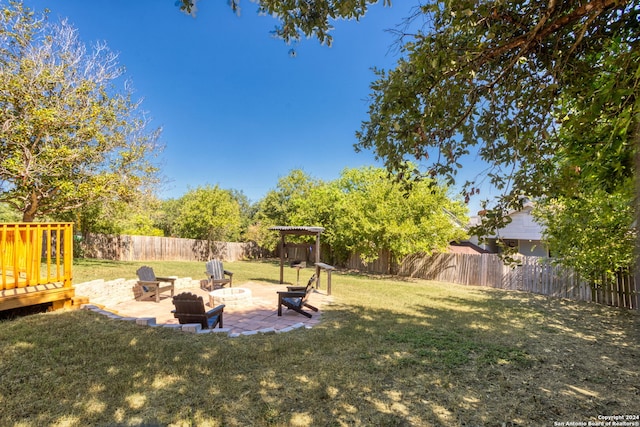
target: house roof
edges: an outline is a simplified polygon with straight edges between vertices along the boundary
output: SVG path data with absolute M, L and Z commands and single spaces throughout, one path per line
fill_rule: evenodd
M 464 242 L 451 242 L 448 249 L 449 253 L 468 254 L 477 254 L 488 253 L 490 252 L 476 245 L 471 242 L 466 241 Z

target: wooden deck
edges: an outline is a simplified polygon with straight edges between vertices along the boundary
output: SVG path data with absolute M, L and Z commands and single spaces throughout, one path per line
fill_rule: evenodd
M 0 311 L 46 303 L 52 303 L 54 309 L 72 305 L 75 291 L 72 286 L 73 230 L 73 223 L 0 223 Z
M 42 285 L 32 286 L 0 290 L 0 311 L 22 307 L 47 303 L 53 303 L 53 308 L 56 309 L 71 306 L 76 291 L 71 287 L 66 287 L 60 283 L 53 283 Z

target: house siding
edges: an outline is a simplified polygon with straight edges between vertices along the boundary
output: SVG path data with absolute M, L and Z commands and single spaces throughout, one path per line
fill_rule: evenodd
M 511 222 L 498 231 L 496 235 L 490 237 L 487 243 L 479 245 L 488 251 L 494 253 L 501 252 L 496 241 L 501 240 L 510 247 L 517 248 L 518 253 L 526 256 L 549 257 L 549 252 L 547 246 L 542 240 L 543 234 L 543 227 L 535 221 L 531 212 L 533 206 L 525 206 L 523 210 L 510 213 Z M 470 241 L 477 244 L 478 240 L 477 236 L 473 236 Z
M 502 229 L 499 230 L 499 237 L 505 239 L 541 241 L 542 237 L 542 226 L 534 221 L 534 219 L 531 213 L 531 208 L 525 208 L 525 210 L 511 214 L 512 221 Z

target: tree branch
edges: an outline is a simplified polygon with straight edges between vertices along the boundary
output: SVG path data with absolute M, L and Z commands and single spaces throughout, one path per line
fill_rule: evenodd
M 594 0 L 577 8 L 571 13 L 560 17 L 550 23 L 546 26 L 540 25 L 546 23 L 548 19 L 545 15 L 537 26 L 527 33 L 513 39 L 507 43 L 481 55 L 477 63 L 481 65 L 495 59 L 506 52 L 522 47 L 521 54 L 529 51 L 531 45 L 537 44 L 548 37 L 555 32 L 577 21 L 586 16 L 593 14 L 597 15 L 607 10 L 627 5 L 629 0 Z M 555 9 L 553 0 L 548 4 Z

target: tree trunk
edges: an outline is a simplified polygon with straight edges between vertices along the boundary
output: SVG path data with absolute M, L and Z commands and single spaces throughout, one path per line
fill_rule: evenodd
M 30 210 L 23 212 L 22 222 L 33 222 L 35 218 L 35 216 Z
M 640 309 L 638 305 L 640 302 L 640 112 L 636 116 L 636 123 L 634 135 L 633 135 L 635 151 L 635 199 L 634 203 L 635 211 L 635 217 L 634 226 L 636 233 L 635 256 L 635 264 L 633 268 L 634 294 L 632 297 L 632 308 L 637 310 Z
M 23 212 L 22 222 L 33 222 L 35 218 L 37 212 L 38 204 L 38 197 L 34 191 L 31 195 L 31 202 L 28 204 Z

